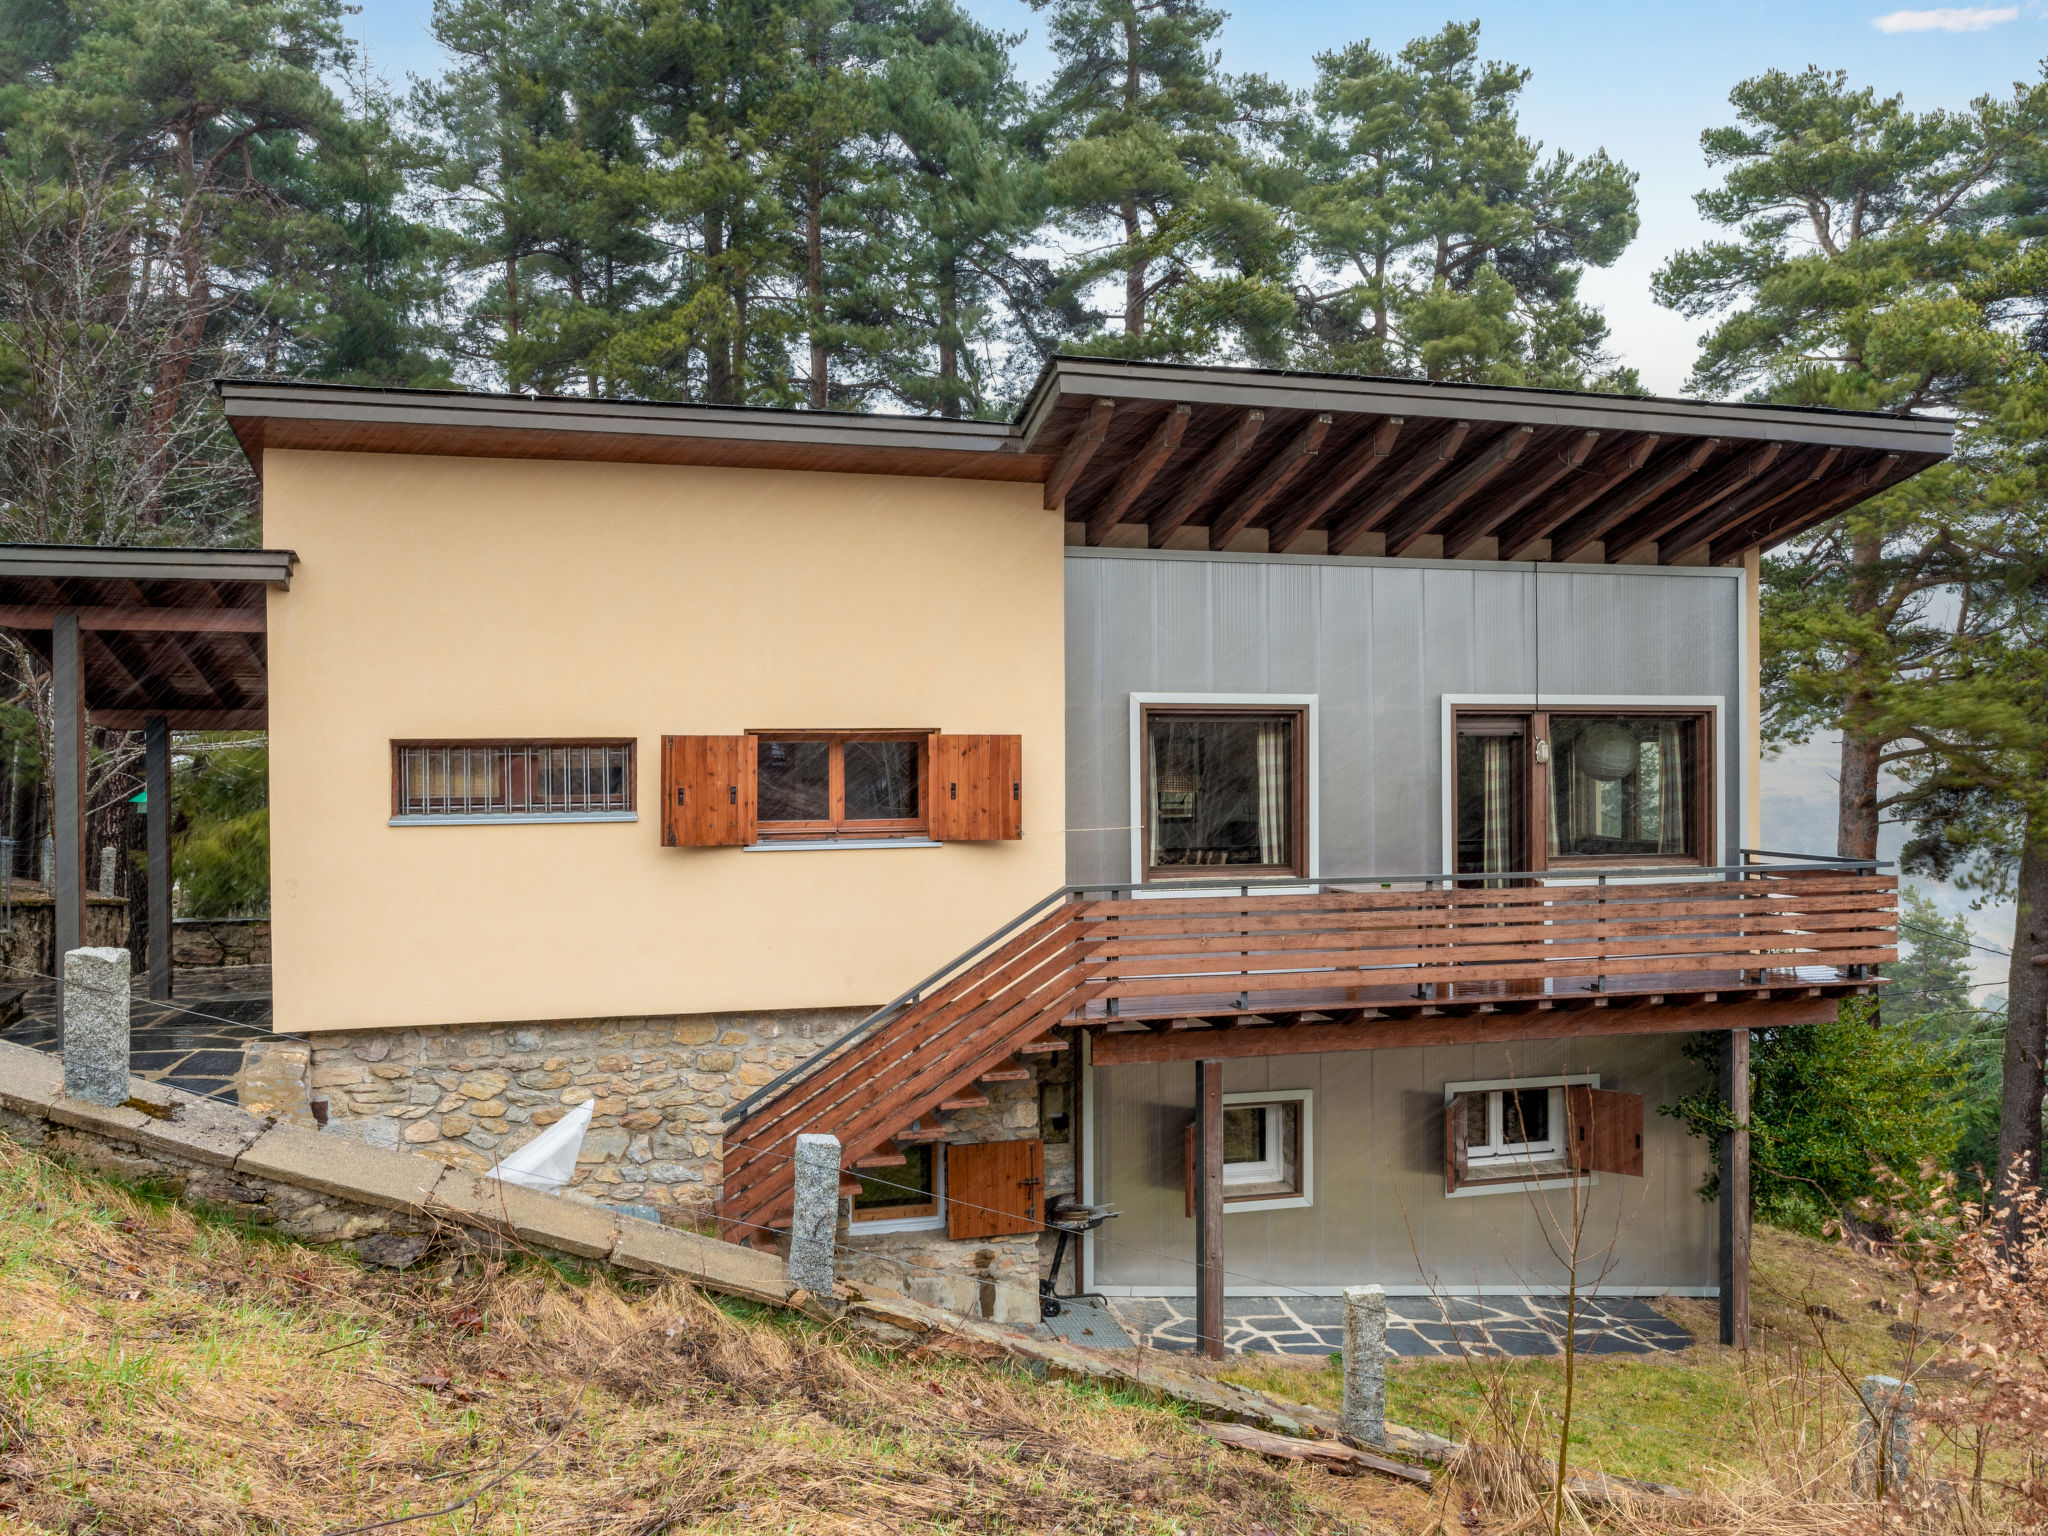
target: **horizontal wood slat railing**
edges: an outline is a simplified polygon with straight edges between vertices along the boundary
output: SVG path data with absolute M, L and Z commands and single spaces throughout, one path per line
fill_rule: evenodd
M 1717 984 L 1866 979 L 1869 968 L 1896 960 L 1896 879 L 1824 861 L 1815 865 L 1738 867 L 1608 884 L 1533 875 L 1508 886 L 1480 887 L 1437 876 L 1391 883 L 1362 880 L 1247 884 L 1220 895 L 1133 896 L 1130 887 L 1072 887 L 1055 894 L 736 1108 L 725 1135 L 721 1219 L 739 1241 L 771 1230 L 791 1205 L 794 1137 L 805 1130 L 837 1135 L 849 1169 L 1033 1046 L 1054 1048 L 1050 1028 L 1264 1011 L 1285 1014 L 1326 1007 L 1335 993 L 1360 1006 L 1452 1006 L 1464 1000 L 1712 990 Z

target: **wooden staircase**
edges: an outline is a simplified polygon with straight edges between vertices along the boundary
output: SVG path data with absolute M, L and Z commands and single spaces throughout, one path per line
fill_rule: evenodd
M 889 1166 L 903 1161 L 893 1144 L 944 1140 L 948 1133 L 937 1121 L 948 1112 L 986 1106 L 983 1083 L 1029 1079 L 1031 1071 L 1019 1058 L 1068 1048 L 1046 1032 L 1075 1013 L 1102 989 L 1085 978 L 1081 964 L 1093 947 L 1081 938 L 1082 907 L 1060 893 L 956 965 L 925 982 L 912 996 L 877 1012 L 845 1040 L 764 1088 L 738 1107 L 724 1138 L 724 1188 L 718 1212 L 729 1239 L 744 1242 L 764 1237 L 786 1220 L 793 1203 L 792 1161 L 798 1133 L 833 1133 L 841 1142 L 843 1168 Z

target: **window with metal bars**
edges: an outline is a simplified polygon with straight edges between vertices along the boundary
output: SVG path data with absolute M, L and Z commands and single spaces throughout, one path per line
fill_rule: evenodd
M 635 816 L 634 744 L 630 741 L 402 742 L 393 744 L 393 824 L 468 822 L 633 820 Z

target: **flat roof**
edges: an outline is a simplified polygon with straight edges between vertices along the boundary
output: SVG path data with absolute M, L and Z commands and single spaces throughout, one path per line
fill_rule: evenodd
M 266 448 L 714 465 L 1036 482 L 1091 544 L 1185 547 L 1205 529 L 1209 546 L 1321 552 L 1582 559 L 1718 562 L 1791 536 L 1950 454 L 1953 426 L 1934 418 L 1824 409 L 1063 356 L 1047 361 L 1013 422 L 230 379 L 215 383 L 235 433 L 259 471 Z

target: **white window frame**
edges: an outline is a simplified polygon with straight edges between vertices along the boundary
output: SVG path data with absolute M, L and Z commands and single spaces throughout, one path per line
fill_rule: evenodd
M 1299 1193 L 1233 1198 L 1228 1191 L 1232 1181 L 1227 1163 L 1225 1171 L 1225 1215 L 1242 1212 L 1308 1208 L 1314 1205 L 1313 1174 L 1313 1090 L 1267 1090 L 1223 1094 L 1224 1109 L 1239 1106 L 1290 1103 L 1298 1105 L 1299 1131 Z M 1238 1166 L 1262 1170 L 1257 1178 L 1248 1173 L 1239 1175 L 1237 1183 L 1265 1182 L 1281 1177 L 1284 1170 L 1276 1167 L 1270 1175 L 1263 1172 L 1268 1163 Z M 1273 1136 L 1278 1117 L 1269 1117 L 1269 1136 Z M 1273 1149 L 1269 1148 L 1269 1161 L 1278 1161 Z
M 1456 762 L 1455 715 L 1458 710 L 1610 710 L 1618 714 L 1638 710 L 1710 709 L 1712 724 L 1711 759 L 1715 782 L 1714 846 L 1703 850 L 1703 866 L 1726 865 L 1739 839 L 1738 829 L 1746 825 L 1748 789 L 1745 775 L 1727 772 L 1724 745 L 1728 714 L 1725 695 L 1454 694 L 1441 695 L 1441 868 L 1448 873 L 1456 873 Z M 1552 871 L 1548 877 L 1552 883 L 1597 879 L 1598 868 L 1572 866 Z M 1731 780 L 1735 799 L 1733 815 L 1722 814 Z
M 1145 752 L 1144 711 L 1149 707 L 1190 707 L 1265 708 L 1303 711 L 1307 740 L 1302 754 L 1307 780 L 1306 879 L 1317 878 L 1320 867 L 1319 788 L 1319 696 L 1313 694 L 1147 693 L 1129 695 L 1130 780 L 1129 793 L 1131 884 L 1146 885 Z M 1179 892 L 1173 888 L 1181 882 L 1152 882 L 1143 894 L 1213 896 L 1214 889 Z M 1277 878 L 1267 875 L 1254 878 L 1263 881 Z
M 848 1236 L 853 1237 L 864 1235 L 939 1230 L 946 1226 L 947 1216 L 945 1142 L 928 1143 L 932 1149 L 935 1210 L 932 1215 L 903 1218 L 856 1219 L 850 1206 L 852 1197 L 848 1196 L 847 1219 Z M 875 1174 L 885 1174 L 887 1169 L 874 1169 Z M 861 1171 L 857 1168 L 853 1170 L 857 1178 Z
M 1482 1195 L 1568 1189 L 1598 1185 L 1598 1173 L 1577 1175 L 1548 1173 L 1529 1178 L 1482 1179 L 1479 1170 L 1504 1170 L 1532 1160 L 1519 1146 L 1514 1153 L 1504 1148 L 1479 1160 L 1467 1158 L 1473 1181 L 1446 1192 L 1446 1198 L 1476 1197 Z M 1563 1156 L 1562 1146 L 1567 1130 L 1563 1090 L 1569 1086 L 1586 1086 L 1598 1091 L 1601 1081 L 1599 1073 L 1523 1077 L 1446 1083 L 1442 1091 L 1446 1109 L 1459 1094 L 1494 1093 L 1541 1088 L 1552 1089 L 1551 1122 L 1560 1150 L 1546 1155 Z M 1489 1132 L 1497 1137 L 1502 1129 L 1503 1107 L 1498 1101 L 1489 1104 Z

